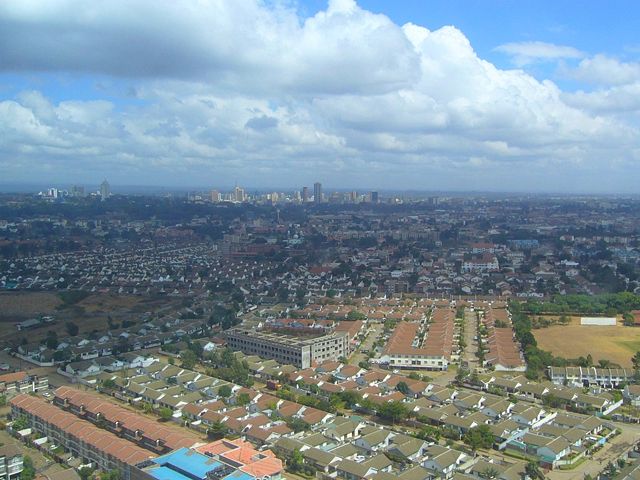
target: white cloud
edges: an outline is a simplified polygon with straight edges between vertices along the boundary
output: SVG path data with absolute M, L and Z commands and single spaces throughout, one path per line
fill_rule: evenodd
M 568 93 L 563 95 L 564 101 L 575 108 L 594 112 L 600 115 L 607 114 L 627 114 L 633 112 L 640 112 L 640 82 L 632 84 L 616 86 L 606 89 L 602 89 L 590 92 L 580 91 L 573 93 Z
M 504 53 L 512 57 L 512 60 L 515 65 L 521 67 L 533 63 L 545 61 L 555 61 L 561 59 L 577 59 L 582 58 L 586 55 L 576 48 L 569 46 L 555 45 L 555 44 L 538 41 L 529 41 L 525 42 L 515 42 L 503 44 L 495 48 L 496 51 Z
M 604 85 L 622 85 L 640 82 L 640 63 L 636 62 L 623 62 L 615 58 L 600 54 L 592 57 L 583 59 L 576 68 L 572 69 L 567 67 L 563 68 L 563 74 L 578 81 L 595 84 Z
M 620 115 L 640 96 L 630 87 L 615 92 L 619 99 L 607 102 L 588 93 L 567 94 L 551 81 L 539 81 L 521 70 L 502 70 L 478 56 L 463 32 L 449 25 L 432 31 L 415 24 L 399 26 L 386 17 L 364 10 L 351 0 L 333 0 L 327 9 L 303 20 L 292 10 L 249 0 L 171 2 L 114 0 L 108 3 L 61 0 L 45 4 L 29 0 L 0 1 L 0 69 L 25 72 L 44 71 L 98 74 L 105 85 L 115 78 L 126 78 L 136 96 L 132 103 L 104 99 L 53 101 L 43 92 L 28 91 L 0 103 L 0 176 L 23 179 L 30 174 L 60 172 L 67 178 L 109 178 L 115 182 L 220 184 L 237 180 L 249 185 L 287 185 L 318 179 L 340 186 L 368 185 L 384 187 L 494 189 L 565 188 L 567 178 L 579 167 L 587 180 L 570 188 L 585 188 L 590 180 L 595 187 L 608 159 L 616 159 L 622 181 L 631 182 L 629 171 L 637 171 L 640 144 L 637 120 Z M 502 45 L 505 52 L 527 60 L 577 58 L 583 54 L 570 47 L 535 43 Z

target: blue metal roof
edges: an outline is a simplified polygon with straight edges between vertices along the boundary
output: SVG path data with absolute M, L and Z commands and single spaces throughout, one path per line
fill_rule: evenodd
M 170 470 L 181 477 L 170 477 L 162 480 L 184 480 L 188 479 L 195 480 L 205 480 L 207 472 L 214 470 L 223 465 L 219 461 L 190 449 L 186 448 L 181 448 L 170 453 L 154 459 L 153 462 L 163 467 L 157 469 L 153 469 L 148 472 L 158 479 L 154 472 L 163 468 Z
M 176 471 L 164 466 L 147 470 L 147 472 L 153 477 L 159 480 L 189 480 L 189 478 Z
M 255 480 L 255 477 L 247 473 L 240 470 L 238 470 L 233 473 L 223 478 L 225 479 L 222 480 Z

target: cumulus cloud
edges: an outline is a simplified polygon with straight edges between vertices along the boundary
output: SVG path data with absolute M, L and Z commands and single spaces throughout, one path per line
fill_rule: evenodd
M 623 62 L 615 58 L 600 54 L 591 57 L 583 59 L 575 69 L 564 67 L 563 72 L 566 76 L 582 82 L 602 85 L 622 85 L 640 82 L 640 63 L 636 62 Z
M 332 0 L 324 11 L 303 19 L 292 9 L 251 0 L 228 2 L 196 0 L 177 2 L 150 0 L 108 2 L 9 0 L 0 3 L 0 71 L 29 73 L 45 71 L 73 75 L 78 72 L 101 79 L 126 79 L 127 91 L 135 92 L 135 102 L 124 102 L 96 93 L 96 99 L 52 101 L 44 88 L 0 101 L 0 177 L 24 179 L 26 173 L 64 172 L 65 178 L 107 177 L 116 181 L 201 183 L 239 180 L 249 185 L 279 185 L 320 180 L 340 186 L 368 185 L 381 187 L 494 189 L 503 190 L 537 188 L 563 188 L 571 171 L 596 172 L 604 167 L 603 158 L 615 158 L 627 183 L 630 177 L 624 168 L 637 169 L 639 147 L 637 122 L 618 115 L 636 91 L 628 89 L 606 107 L 587 93 L 567 94 L 551 81 L 539 81 L 522 70 L 502 70 L 478 56 L 464 33 L 450 25 L 432 31 L 416 24 L 396 25 L 388 17 L 364 10 L 351 0 Z M 534 42 L 501 46 L 501 50 L 527 62 L 543 59 L 582 58 L 584 54 L 572 48 Z M 583 175 L 597 185 L 598 174 Z
M 497 51 L 512 56 L 512 60 L 515 65 L 521 67 L 533 63 L 547 61 L 555 61 L 561 59 L 577 59 L 582 58 L 586 55 L 576 48 L 569 46 L 555 45 L 555 44 L 538 41 L 529 41 L 525 42 L 515 42 L 502 44 L 494 49 Z

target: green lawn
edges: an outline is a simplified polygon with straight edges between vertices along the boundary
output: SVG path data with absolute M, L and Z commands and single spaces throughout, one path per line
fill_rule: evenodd
M 640 351 L 640 339 L 637 339 L 633 338 L 635 339 L 619 339 L 621 340 L 615 342 L 616 344 L 632 353 L 632 354 L 638 351 Z

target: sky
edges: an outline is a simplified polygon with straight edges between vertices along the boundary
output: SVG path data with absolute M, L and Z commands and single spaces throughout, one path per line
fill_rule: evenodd
M 327 188 L 399 190 L 594 193 L 638 193 L 640 171 L 640 5 L 637 1 L 499 0 L 330 0 L 281 1 L 233 0 L 1 0 L 0 5 L 0 184 L 96 185 L 106 178 L 111 184 L 214 188 L 238 184 L 250 188 L 299 188 L 319 180 Z

